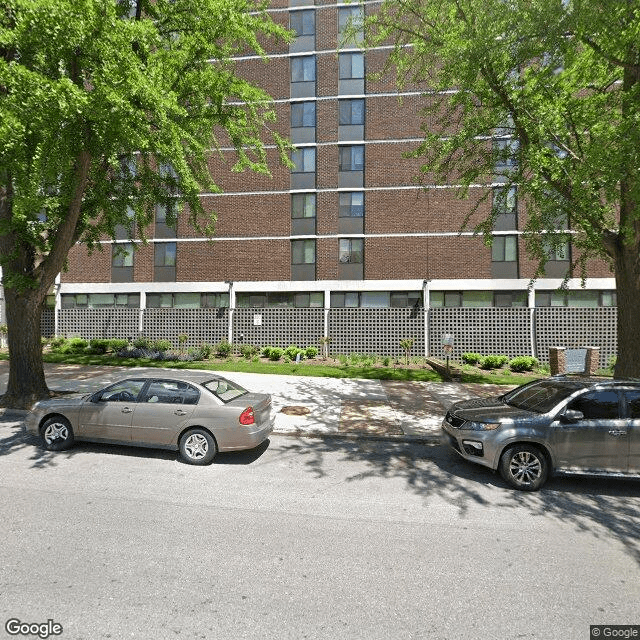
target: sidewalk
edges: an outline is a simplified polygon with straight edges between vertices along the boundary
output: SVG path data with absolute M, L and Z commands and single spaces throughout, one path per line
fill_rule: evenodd
M 481 396 L 497 395 L 505 391 L 504 387 L 491 385 L 326 378 L 231 372 L 220 373 L 252 391 L 272 393 L 275 416 L 275 435 L 360 437 L 434 441 L 439 439 L 441 421 L 449 405 L 459 400 Z M 122 377 L 155 371 L 159 373 L 161 369 L 47 364 L 44 369 L 50 390 L 88 392 L 97 390 Z M 0 393 L 5 392 L 8 376 L 8 362 L 0 360 Z M 175 370 L 178 375 L 185 370 Z

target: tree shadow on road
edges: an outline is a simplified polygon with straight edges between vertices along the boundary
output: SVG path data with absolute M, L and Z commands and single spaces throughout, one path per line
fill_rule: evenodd
M 472 508 L 483 507 L 490 509 L 528 511 L 531 518 L 554 519 L 600 539 L 617 540 L 640 566 L 640 480 L 628 478 L 583 477 L 560 475 L 552 477 L 541 491 L 535 492 L 521 492 L 509 488 L 497 474 L 486 468 L 468 463 L 442 445 L 370 440 L 291 438 L 289 443 L 283 443 L 278 454 L 304 456 L 306 469 L 318 479 L 330 476 L 335 464 L 335 454 L 341 454 L 342 461 L 357 463 L 357 473 L 347 477 L 345 482 L 354 483 L 372 478 L 402 479 L 407 489 L 422 497 L 427 505 L 436 498 L 455 506 L 460 518 L 464 519 Z M 491 518 L 491 512 L 487 511 L 487 519 Z

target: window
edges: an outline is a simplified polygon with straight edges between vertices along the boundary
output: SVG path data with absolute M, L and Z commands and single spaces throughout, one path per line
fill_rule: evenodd
M 349 45 L 357 46 L 361 44 L 364 38 L 363 30 L 364 12 L 362 6 L 354 6 L 350 7 L 340 7 L 338 10 L 338 32 L 339 36 L 338 40 L 341 47 Z M 352 31 L 351 36 L 349 39 L 347 36 L 347 31 Z
M 295 32 L 297 37 L 304 36 L 315 35 L 315 10 L 304 10 L 299 11 L 291 12 L 290 17 L 290 28 Z
M 316 240 L 293 240 L 291 246 L 292 264 L 296 265 L 299 264 L 315 264 L 316 260 Z
M 309 102 L 303 102 L 293 103 L 291 106 L 291 128 L 312 127 L 316 127 L 316 103 L 312 101 Z
M 574 410 L 581 411 L 584 415 L 585 420 L 610 419 L 615 419 L 619 418 L 619 410 L 618 395 L 617 391 L 606 391 L 602 390 L 588 392 L 583 394 L 571 402 L 568 408 Z
M 541 290 L 535 292 L 535 303 L 536 307 L 580 307 L 585 308 L 608 307 L 615 307 L 617 303 L 615 291 L 604 290 L 600 291 L 596 290 L 581 290 L 567 291 L 559 290 L 545 291 Z
M 112 245 L 112 267 L 120 268 L 125 267 L 133 267 L 133 243 L 120 243 Z
M 238 293 L 236 297 L 236 303 L 239 308 L 264 307 L 308 308 L 322 308 L 324 305 L 324 294 L 321 292 L 306 292 L 296 293 L 272 292 L 270 293 Z
M 513 262 L 517 260 L 517 236 L 498 236 L 493 238 L 492 249 L 492 262 Z
M 509 187 L 493 187 L 493 210 L 496 215 L 509 214 L 515 214 L 517 210 L 517 200 L 516 195 L 517 191 L 515 186 Z
M 200 304 L 201 308 L 229 308 L 229 293 L 201 293 L 201 302 Z
M 364 217 L 364 192 L 340 192 L 339 197 L 339 217 Z
M 365 120 L 365 99 L 345 99 L 343 100 L 339 100 L 339 125 L 363 125 Z
M 342 263 L 359 264 L 363 263 L 363 239 L 339 239 L 339 262 Z
M 176 263 L 176 259 L 177 243 L 173 242 L 167 243 L 155 243 L 154 265 L 157 267 L 175 267 Z
M 422 291 L 412 291 L 394 292 L 396 291 L 390 293 L 390 307 L 395 308 L 422 307 L 423 306 L 422 295 Z
M 86 308 L 91 309 L 121 307 L 119 308 L 139 308 L 140 304 L 140 298 L 139 294 L 119 294 L 99 293 L 95 294 L 61 294 L 61 308 Z
M 569 261 L 569 242 L 565 240 L 554 246 L 548 241 L 544 242 L 544 250 L 548 260 L 551 261 Z
M 316 149 L 311 147 L 304 148 L 296 149 L 292 152 L 291 158 L 294 166 L 291 173 L 313 173 L 316 169 Z
M 291 206 L 292 216 L 293 219 L 308 218 L 315 218 L 316 214 L 316 197 L 315 193 L 304 193 L 302 194 L 292 194 L 292 202 Z
M 363 79 L 365 75 L 364 66 L 364 54 L 360 53 L 339 53 L 339 78 L 343 80 L 358 79 Z
M 343 293 L 331 293 L 331 299 L 330 306 L 333 308 L 358 308 L 360 305 L 360 294 L 357 292 L 345 292 Z
M 308 82 L 314 82 L 316 73 L 315 56 L 303 56 L 301 57 L 296 57 L 291 59 L 291 83 Z
M 194 405 L 198 402 L 200 395 L 196 388 L 184 382 L 164 380 L 153 380 L 150 383 L 141 401 L 149 403 L 183 404 L 190 405 Z
M 493 300 L 493 307 L 528 307 L 528 296 L 526 292 L 520 291 L 500 291 L 494 293 Z
M 339 146 L 339 171 L 343 172 L 350 171 L 364 171 L 364 145 Z
M 623 392 L 626 400 L 627 412 L 627 417 L 632 419 L 636 419 L 640 418 L 640 391 L 628 390 Z
M 502 172 L 509 171 L 517 166 L 517 153 L 519 146 L 518 141 L 511 138 L 502 138 L 494 140 L 493 144 L 496 172 Z

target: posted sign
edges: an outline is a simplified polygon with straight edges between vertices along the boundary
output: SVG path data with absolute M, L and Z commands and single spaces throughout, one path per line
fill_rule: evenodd
M 453 352 L 454 336 L 453 334 L 442 334 L 441 344 L 442 344 L 444 354 L 449 357 Z

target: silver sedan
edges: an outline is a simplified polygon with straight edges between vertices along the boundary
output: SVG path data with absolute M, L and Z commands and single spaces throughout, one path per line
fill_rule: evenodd
M 47 450 L 56 451 L 70 448 L 76 440 L 178 450 L 186 463 L 204 466 L 213 460 L 218 451 L 235 451 L 255 448 L 268 438 L 274 427 L 270 394 L 252 393 L 223 377 L 204 372 L 186 372 L 178 377 L 168 372 L 133 377 L 121 380 L 92 394 L 76 395 L 41 401 L 35 404 L 26 421 L 27 430 L 33 434 L 40 435 Z

